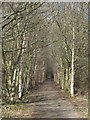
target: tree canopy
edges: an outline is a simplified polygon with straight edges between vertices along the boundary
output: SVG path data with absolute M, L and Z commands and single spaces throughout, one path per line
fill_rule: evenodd
M 40 83 L 42 83 L 46 78 L 47 74 L 52 74 L 54 78 L 55 82 L 59 83 L 61 88 L 69 92 L 72 96 L 77 93 L 82 95 L 87 93 L 88 69 L 88 13 L 88 7 L 87 3 L 62 3 L 64 2 L 59 3 L 33 2 L 30 3 L 26 2 L 17 3 L 11 2 L 2 2 L 2 22 L 1 20 L 2 27 L 2 70 L 3 76 L 2 74 L 3 98 L 4 102 L 13 103 L 18 99 L 22 99 L 23 93 L 28 90 L 30 90 Z

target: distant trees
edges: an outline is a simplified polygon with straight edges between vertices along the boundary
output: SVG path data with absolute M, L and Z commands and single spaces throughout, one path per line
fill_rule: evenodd
M 82 75 L 85 79 L 81 80 L 80 77 L 82 73 L 79 71 L 82 71 L 80 67 L 78 70 L 78 72 L 76 66 L 82 64 L 78 60 L 82 59 L 84 64 L 82 66 L 86 68 L 85 73 L 87 74 L 85 75 L 86 77 L 88 72 L 86 72 L 88 70 L 87 63 L 88 58 L 86 57 L 88 52 L 87 46 L 88 46 L 87 32 L 88 28 L 87 24 L 88 22 L 87 17 L 87 4 L 85 3 L 62 3 L 60 7 L 59 4 L 56 3 L 55 6 L 56 6 L 55 11 L 53 18 L 55 22 L 53 28 L 54 26 L 57 31 L 57 34 L 58 44 L 56 48 L 54 44 L 54 48 L 55 47 L 53 51 L 58 51 L 58 53 L 56 56 L 58 64 L 59 66 L 60 64 L 60 70 L 59 68 L 61 74 L 60 75 L 60 81 L 62 88 L 64 88 L 69 91 L 72 96 L 73 96 L 76 91 L 82 91 L 82 89 L 79 89 L 78 85 L 85 86 L 81 85 L 82 83 L 79 82 L 84 80 L 85 85 L 87 86 L 87 78 L 86 78 Z M 52 9 L 54 9 L 53 5 L 51 5 L 52 7 Z M 57 25 L 59 29 L 56 28 L 56 24 Z M 84 47 L 83 48 L 80 46 L 84 45 Z M 85 93 L 83 90 L 83 94 Z M 80 51 L 78 50 L 83 49 Z M 83 35 L 80 34 L 84 33 L 83 34 Z M 80 74 L 77 73 L 80 72 Z M 56 32 L 55 30 L 54 33 Z M 85 54 L 86 52 L 86 56 Z M 85 88 L 84 90 L 86 90 Z
M 40 2 L 35 3 L 31 2 L 32 3 L 25 2 L 27 3 L 2 3 L 2 23 L 1 21 L 2 27 L 2 70 L 3 76 L 2 74 L 3 94 L 3 100 L 9 103 L 14 103 L 17 99 L 21 100 L 24 92 L 31 89 L 37 85 L 45 80 L 45 75 L 49 66 L 52 70 L 55 81 L 60 84 L 61 88 L 69 91 L 72 96 L 74 95 L 75 91 L 77 91 L 82 94 L 84 94 L 87 88 L 87 49 L 88 51 L 87 44 L 88 44 L 87 37 L 88 28 L 87 27 L 87 3 L 38 3 Z M 49 63 L 52 65 L 48 66 L 48 64 Z

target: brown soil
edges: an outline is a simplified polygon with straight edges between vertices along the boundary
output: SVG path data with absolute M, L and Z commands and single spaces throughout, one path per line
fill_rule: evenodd
M 68 97 L 67 93 L 60 89 L 59 85 L 55 83 L 54 82 L 49 80 L 50 81 L 45 81 L 44 83 L 39 85 L 31 94 L 31 92 L 27 92 L 24 96 L 22 102 L 14 105 L 4 105 L 2 111 L 2 116 L 4 117 L 23 118 L 86 118 L 87 103 L 87 99 L 86 98 L 80 99 L 77 98 L 79 97 L 73 97 L 75 98 Z

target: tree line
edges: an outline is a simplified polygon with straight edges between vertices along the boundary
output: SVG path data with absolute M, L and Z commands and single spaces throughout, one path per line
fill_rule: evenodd
M 48 61 L 50 61 L 52 70 L 53 68 L 54 81 L 58 83 L 62 89 L 64 89 L 69 92 L 73 97 L 75 93 L 82 94 L 87 94 L 87 85 L 88 67 L 87 63 L 88 57 L 88 20 L 87 7 L 87 3 L 48 3 L 32 2 L 30 3 L 26 2 L 18 3 L 8 2 L 10 3 L 2 2 L 2 22 L 1 20 L 2 27 L 2 97 L 4 102 L 11 103 L 15 103 L 16 99 L 22 100 L 23 94 L 25 91 L 30 90 L 39 84 L 43 82 L 46 78 L 46 72 L 48 68 Z

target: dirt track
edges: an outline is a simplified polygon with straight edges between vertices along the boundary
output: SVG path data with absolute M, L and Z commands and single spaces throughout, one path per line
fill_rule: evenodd
M 15 106 L 16 105 L 11 106 L 11 108 L 7 108 L 6 114 L 10 117 L 33 118 L 81 118 L 83 117 L 79 111 L 77 112 L 74 107 L 70 101 L 70 99 L 63 90 L 60 89 L 59 85 L 58 85 L 52 81 L 45 81 L 43 84 L 39 85 L 39 87 L 31 93 L 29 92 L 24 96 L 23 103 L 20 104 Z
M 32 117 L 39 118 L 79 118 L 81 117 L 80 113 L 78 113 L 74 110 L 73 106 L 68 99 L 64 92 L 65 91 L 60 90 L 59 85 L 56 84 L 52 81 L 48 81 L 44 82 L 44 84 L 40 86 L 37 92 L 33 94 L 36 96 L 36 99 L 39 100 L 35 102 L 35 107 L 33 108 L 35 108 L 32 112 Z

